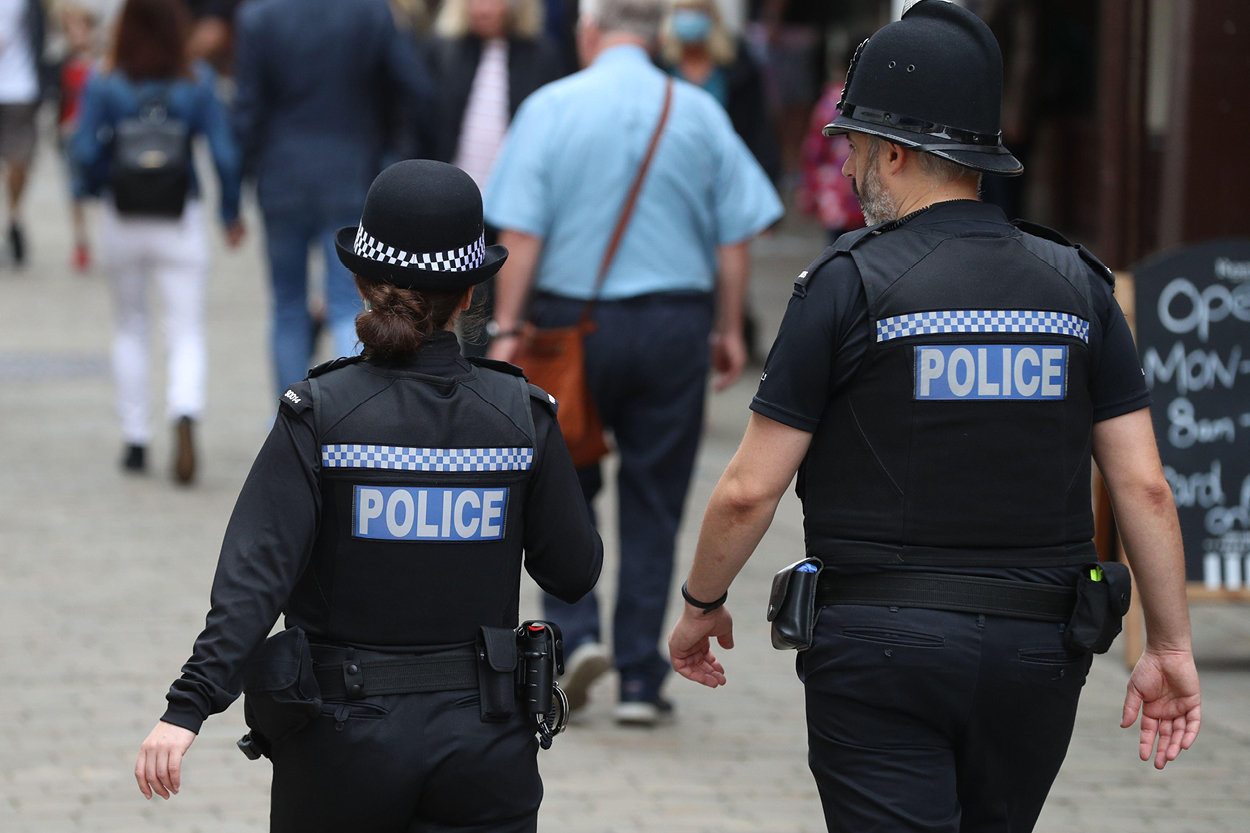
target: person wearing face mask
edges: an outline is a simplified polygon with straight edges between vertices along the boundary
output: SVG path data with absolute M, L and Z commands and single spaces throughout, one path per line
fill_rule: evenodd
M 774 129 L 767 113 L 762 79 L 758 68 L 745 49 L 741 48 L 724 26 L 714 0 L 675 0 L 662 34 L 661 55 L 662 64 L 672 75 L 707 90 L 726 110 L 734 128 L 774 184 L 779 182 L 781 174 L 781 157 Z

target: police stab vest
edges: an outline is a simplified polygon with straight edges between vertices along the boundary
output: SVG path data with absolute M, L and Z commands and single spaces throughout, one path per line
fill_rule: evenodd
M 799 476 L 809 554 L 836 563 L 974 566 L 1049 566 L 1096 561 L 1090 487 L 1092 413 L 1088 343 L 1091 315 L 1091 280 L 1113 279 L 1105 267 L 1049 230 L 995 224 L 962 237 L 935 225 L 908 225 L 908 218 L 843 236 L 822 258 L 851 257 L 859 270 L 868 303 L 869 347 L 855 377 L 830 400 Z
M 312 408 L 320 455 L 319 486 L 322 504 L 312 555 L 288 603 L 287 624 L 301 626 L 315 639 L 366 647 L 451 646 L 473 642 L 479 626 L 510 627 L 516 626 L 526 490 L 536 451 L 531 397 L 550 407 L 547 395 L 527 383 L 517 368 L 482 360 L 466 374 L 444 378 L 348 359 L 317 369 L 287 393 Z

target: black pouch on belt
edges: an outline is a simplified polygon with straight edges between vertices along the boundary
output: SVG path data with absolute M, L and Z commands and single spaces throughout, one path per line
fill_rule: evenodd
M 481 626 L 477 642 L 480 704 L 482 720 L 488 722 L 506 722 L 516 713 L 517 636 L 513 629 Z
M 1065 645 L 1070 650 L 1080 652 L 1105 653 L 1121 631 L 1123 617 L 1128 611 L 1131 598 L 1131 576 L 1127 565 L 1117 562 L 1103 562 L 1083 566 L 1076 587 L 1076 600 L 1072 616 L 1065 630 Z
M 265 640 L 248 659 L 242 670 L 243 690 L 245 694 L 244 711 L 246 723 L 252 731 L 253 739 L 263 750 L 307 725 L 320 713 L 322 702 L 320 690 L 313 672 L 313 664 L 306 633 L 297 627 L 285 630 Z
M 769 602 L 767 620 L 772 623 L 771 638 L 773 647 L 780 650 L 792 649 L 805 650 L 811 647 L 816 619 L 818 611 L 815 602 L 817 584 L 823 564 L 818 558 L 807 558 L 788 566 L 774 575 Z

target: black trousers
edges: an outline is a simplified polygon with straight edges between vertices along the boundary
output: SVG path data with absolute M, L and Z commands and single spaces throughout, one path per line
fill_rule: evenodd
M 327 702 L 319 719 L 275 745 L 272 755 L 271 830 L 275 833 L 303 833 L 361 831 L 376 833 L 471 833 L 533 833 L 543 789 L 537 766 L 537 744 L 532 720 L 517 716 L 507 723 L 482 723 L 476 690 L 369 697 L 349 704 Z
M 820 612 L 813 648 L 799 655 L 798 668 L 806 690 L 810 766 L 816 779 L 829 831 L 944 833 L 1027 833 L 1032 830 L 1068 748 L 1080 693 L 1090 665 L 1090 654 L 1072 655 L 1063 647 L 1061 625 L 939 611 L 860 606 L 831 606 Z

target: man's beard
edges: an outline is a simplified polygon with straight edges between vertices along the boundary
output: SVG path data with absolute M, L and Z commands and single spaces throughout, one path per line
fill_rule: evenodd
M 882 185 L 878 170 L 876 153 L 872 152 L 868 158 L 861 190 L 856 181 L 852 178 L 852 189 L 861 206 L 866 225 L 870 226 L 896 219 L 898 215 L 898 206 L 896 200 Z

